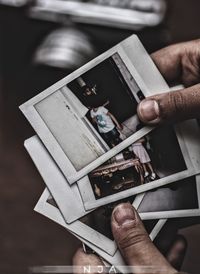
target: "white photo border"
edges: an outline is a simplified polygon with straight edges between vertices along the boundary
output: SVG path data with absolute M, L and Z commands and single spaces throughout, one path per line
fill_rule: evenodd
M 173 218 L 194 217 L 199 217 L 200 215 L 200 175 L 196 175 L 196 182 L 197 196 L 198 208 L 192 209 L 183 209 L 163 211 L 145 212 L 139 212 L 139 214 L 142 220 L 160 219 L 164 218 L 168 219 Z M 140 193 L 142 194 L 137 195 L 134 201 L 138 208 L 139 208 L 140 205 L 145 196 L 145 193 Z
M 111 265 L 119 267 L 119 271 L 123 272 L 128 273 L 128 267 L 126 270 L 126 264 L 123 259 L 118 248 L 113 256 L 110 255 L 102 249 L 98 247 L 94 244 L 87 240 L 87 238 L 83 237 L 82 236 L 82 232 L 81 234 L 79 229 L 77 232 L 77 227 L 79 227 L 80 221 L 75 221 L 75 225 L 71 224 L 67 224 L 63 218 L 63 217 L 58 208 L 52 205 L 47 202 L 48 199 L 51 195 L 47 188 L 46 188 L 42 194 L 35 207 L 34 210 L 39 213 L 50 219 L 65 228 L 76 237 L 84 243 L 93 250 L 101 257 L 107 262 Z M 167 220 L 158 220 L 157 224 L 155 226 L 149 235 L 152 241 L 154 241 L 154 240 L 161 230 L 164 225 L 166 221 Z M 83 229 L 87 230 L 87 226 Z M 85 234 L 87 234 L 86 231 Z
M 48 126 L 39 114 L 35 106 L 40 102 L 44 100 L 54 93 L 58 91 L 69 83 L 116 53 L 118 53 L 126 65 L 145 97 L 151 95 L 169 91 L 169 87 L 168 86 L 150 57 L 139 40 L 136 35 L 133 35 L 116 46 L 99 56 L 71 74 L 20 106 L 21 110 L 33 127 L 39 136 L 60 168 L 70 184 L 74 183 L 105 162 L 142 137 L 151 131 L 154 127 L 145 127 L 123 141 L 115 147 L 111 149 L 95 160 L 78 171 L 75 168 L 70 160 L 64 152 L 55 137 L 49 129 Z
M 26 140 L 25 140 L 24 144 L 25 148 L 43 179 L 47 187 L 52 195 L 62 214 L 64 218 L 66 223 L 71 223 L 76 220 L 91 212 L 85 210 L 80 193 L 78 189 L 77 184 L 69 185 L 65 177 L 59 168 L 56 164 L 46 148 L 37 135 L 36 135 Z M 73 203 L 73 210 L 69 210 L 69 209 Z
M 66 222 L 70 223 L 84 216 L 90 212 L 85 210 L 82 199 L 76 183 L 71 188 L 66 179 L 62 173 L 41 141 L 37 136 L 33 136 L 25 141 L 25 147 L 30 156 L 43 179 L 45 183 L 55 200 Z M 183 217 L 198 216 L 199 210 L 195 208 L 195 209 L 176 210 L 151 213 L 139 212 L 140 215 L 143 220 L 154 219 L 179 217 Z M 137 195 L 133 203 L 134 207 L 138 208 L 141 203 L 145 193 Z M 196 174 L 197 186 L 198 196 L 199 206 L 200 204 L 200 176 Z M 73 203 L 73 210 L 69 211 L 68 209 L 71 205 Z
M 174 126 L 177 137 L 181 150 L 186 166 L 186 170 L 173 174 L 146 184 L 131 188 L 109 196 L 98 199 L 96 199 L 88 176 L 86 176 L 77 182 L 82 198 L 84 204 L 85 210 L 90 210 L 113 202 L 119 200 L 141 193 L 181 180 L 195 175 L 200 173 L 200 162 L 199 158 L 200 154 L 200 132 L 199 127 L 196 120 L 188 120 L 190 121 L 185 121 L 178 125 Z M 157 217 L 160 219 L 161 217 Z

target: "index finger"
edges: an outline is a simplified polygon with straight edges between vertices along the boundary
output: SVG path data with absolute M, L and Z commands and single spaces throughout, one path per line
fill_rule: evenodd
M 183 84 L 188 87 L 199 83 L 200 69 L 200 39 L 193 41 L 182 43 L 177 44 L 167 47 L 156 52 L 151 55 L 152 58 L 161 73 L 168 83 L 171 85 L 175 83 Z

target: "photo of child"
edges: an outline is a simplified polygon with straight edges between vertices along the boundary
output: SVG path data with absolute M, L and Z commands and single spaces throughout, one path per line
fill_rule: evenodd
M 101 107 L 93 107 L 90 113 L 93 123 L 97 125 L 99 133 L 100 133 L 102 137 L 110 146 L 111 147 L 113 147 L 120 143 L 122 141 L 120 137 L 120 132 L 123 128 L 123 126 L 119 123 L 115 117 L 108 109 L 103 106 L 99 106 Z
M 80 104 L 87 110 L 84 117 L 81 118 L 88 126 L 93 127 L 93 131 L 104 147 L 107 146 L 107 149 L 115 147 L 131 135 L 135 133 L 138 122 L 137 109 L 138 104 L 144 97 L 144 96 L 138 85 L 118 53 L 116 53 L 110 57 L 69 83 L 67 86 L 70 90 L 78 99 Z M 109 78 L 109 83 L 104 80 Z
M 143 145 L 144 141 L 145 143 L 145 138 L 142 138 L 137 141 L 137 142 L 132 145 L 132 148 L 134 153 L 138 158 L 141 164 L 144 171 L 144 178 L 148 177 L 150 175 L 150 179 L 153 180 L 156 178 L 156 175 L 152 166 L 151 160 L 147 151 Z M 149 174 L 149 170 L 152 173 L 150 174 Z
M 122 191 L 158 180 L 170 175 L 184 170 L 186 167 L 185 163 L 174 129 L 169 126 L 165 126 L 157 129 L 141 138 L 117 155 L 93 171 L 89 175 L 89 179 L 96 199 L 98 199 L 112 195 Z M 161 139 L 165 141 L 165 146 L 157 141 Z M 137 130 L 143 125 L 139 124 L 138 123 Z

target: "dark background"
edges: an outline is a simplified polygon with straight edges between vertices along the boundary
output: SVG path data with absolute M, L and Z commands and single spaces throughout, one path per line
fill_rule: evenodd
M 179 209 L 181 210 L 186 209 L 194 209 L 198 208 L 198 199 L 196 186 L 196 182 L 195 176 L 191 177 L 166 186 L 165 188 L 161 188 L 154 190 L 148 192 L 145 196 L 143 200 L 138 209 L 139 212 L 150 212 L 170 210 Z M 151 202 L 154 201 L 153 203 Z M 165 201 L 164 203 L 162 202 Z
M 108 58 L 108 59 L 91 69 L 86 73 L 82 75 L 83 79 L 91 86 L 97 85 L 97 96 L 88 96 L 90 97 L 81 96 L 81 88 L 77 84 L 76 80 L 67 85 L 86 107 L 98 107 L 104 104 L 108 101 L 110 102 L 106 107 L 116 118 L 121 124 L 128 119 L 136 114 L 137 108 L 137 102 L 126 83 L 112 58 Z
M 71 257 L 79 243 L 76 239 L 67 232 L 63 228 L 34 212 L 33 208 L 41 194 L 44 188 L 44 184 L 33 164 L 23 147 L 23 141 L 34 134 L 33 131 L 18 109 L 18 105 L 44 89 L 59 79 L 66 75 L 67 71 L 62 71 L 44 68 L 40 68 L 32 66 L 32 55 L 34 50 L 45 35 L 57 27 L 56 25 L 38 21 L 30 20 L 25 16 L 23 10 L 17 10 L 9 8 L 0 7 L 0 127 L 0 183 L 1 187 L 0 196 L 0 271 L 5 274 L 15 273 L 20 274 L 27 273 L 27 267 L 35 265 L 52 265 L 69 264 L 71 261 Z M 199 14 L 200 10 L 200 2 L 196 0 L 185 1 L 181 0 L 170 0 L 168 13 L 167 26 L 169 33 L 169 41 L 174 42 L 199 38 L 200 34 L 200 18 Z M 111 35 L 103 29 L 98 28 L 98 32 L 91 28 L 84 27 L 90 32 L 93 33 L 95 42 L 101 51 L 106 49 L 127 36 L 129 32 L 123 31 L 124 32 L 113 31 Z M 151 51 L 156 47 L 155 42 L 155 34 L 159 32 L 149 30 L 145 33 L 149 44 L 149 50 Z M 197 266 L 190 265 L 189 273 L 195 274 L 199 273 Z M 193 259 L 198 256 L 199 251 L 192 254 Z M 194 241 L 199 241 L 199 238 L 195 237 Z

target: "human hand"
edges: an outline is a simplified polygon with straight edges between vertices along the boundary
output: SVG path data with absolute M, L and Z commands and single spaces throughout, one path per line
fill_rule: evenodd
M 182 84 L 186 87 L 181 90 L 157 95 L 146 98 L 138 105 L 138 116 L 142 122 L 153 125 L 165 122 L 173 122 L 200 117 L 200 39 L 189 42 L 182 43 L 170 46 L 152 54 L 152 58 L 163 76 L 170 85 L 175 84 Z
M 132 270 L 132 273 L 150 273 L 157 274 L 164 273 L 168 274 L 177 273 L 177 272 L 169 263 L 154 245 L 149 237 L 137 212 L 130 203 L 124 203 L 126 204 L 121 204 L 116 207 L 113 212 L 111 222 L 113 235 L 120 251 L 124 259 L 128 266 L 131 266 Z M 80 266 L 102 266 L 103 264 L 100 258 L 93 254 L 85 254 L 81 248 L 76 253 L 73 259 L 73 265 Z

